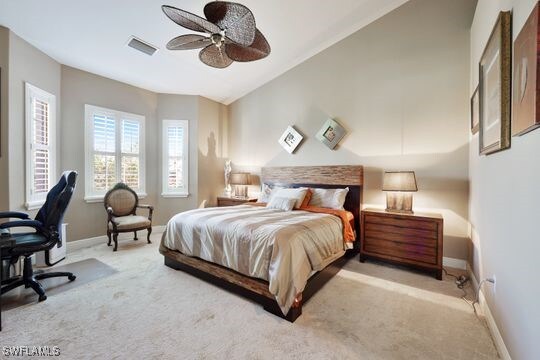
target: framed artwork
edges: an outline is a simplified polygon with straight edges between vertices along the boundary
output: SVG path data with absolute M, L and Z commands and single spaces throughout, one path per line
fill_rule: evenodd
M 293 153 L 303 139 L 303 136 L 291 126 L 288 126 L 283 134 L 278 141 L 285 150 L 290 153 Z
M 514 76 L 513 97 L 512 135 L 517 136 L 522 135 L 540 126 L 540 90 L 538 80 L 538 73 L 540 50 L 539 4 L 537 3 L 516 39 L 514 43 Z
M 344 136 L 345 136 L 346 132 L 344 128 L 338 123 L 332 119 L 327 119 L 323 126 L 316 135 L 316 138 L 331 149 L 334 149 Z
M 479 141 L 480 154 L 487 155 L 509 148 L 511 135 L 511 78 L 512 74 L 511 63 L 512 54 L 511 49 L 512 44 L 511 31 L 511 11 L 500 13 L 494 28 L 490 36 L 479 63 L 479 108 L 480 112 Z
M 471 98 L 470 102 L 471 130 L 472 134 L 476 134 L 479 130 L 480 115 L 479 110 L 479 90 L 478 86 L 477 86 Z

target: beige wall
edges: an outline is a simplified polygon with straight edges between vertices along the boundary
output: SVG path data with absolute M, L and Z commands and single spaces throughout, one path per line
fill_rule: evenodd
M 60 139 L 60 131 L 62 126 L 61 105 L 60 93 L 61 89 L 61 65 L 10 31 L 9 98 L 9 205 L 11 210 L 26 211 L 25 204 L 26 200 L 25 189 L 25 81 L 56 96 L 57 132 L 57 138 Z M 57 154 L 61 154 L 62 142 L 57 143 Z M 57 162 L 57 176 L 60 172 L 59 163 Z M 31 211 L 33 215 L 37 211 Z
M 8 99 L 9 81 L 9 30 L 0 26 L 0 211 L 4 211 L 9 210 L 9 184 L 8 139 L 8 109 L 9 103 Z
M 70 67 L 62 66 L 61 71 L 62 101 L 62 121 L 60 141 L 62 148 L 60 159 L 61 169 L 68 169 L 77 170 L 79 174 L 77 188 L 64 221 L 68 223 L 68 240 L 75 240 L 106 234 L 106 214 L 102 202 L 96 203 L 88 203 L 84 201 L 85 180 L 84 175 L 84 105 L 88 104 L 141 115 L 145 116 L 146 146 L 146 184 L 147 198 L 140 201 L 144 203 L 157 204 L 157 193 L 158 173 L 152 165 L 157 164 L 160 148 L 157 140 L 158 128 L 156 113 L 158 100 L 156 94 L 151 92 Z M 160 216 L 157 210 L 156 217 Z
M 206 199 L 208 207 L 217 205 L 217 196 L 223 192 L 224 184 L 224 176 L 223 172 L 224 164 L 228 154 L 228 146 L 227 142 L 228 138 L 228 112 L 226 106 L 203 97 L 199 97 L 198 157 L 198 199 L 199 203 Z
M 444 257 L 467 259 L 468 225 L 468 119 L 469 30 L 474 10 L 475 1 L 411 0 L 411 1 L 232 104 L 229 116 L 229 154 L 237 168 L 257 170 L 260 166 L 279 165 L 363 164 L 366 168 L 364 204 L 384 207 L 385 196 L 381 189 L 383 170 L 413 170 L 417 173 L 419 192 L 415 194 L 415 208 L 443 213 L 445 222 L 445 240 Z M 315 135 L 327 117 L 335 118 L 348 130 L 348 134 L 335 151 L 330 150 L 316 140 Z M 294 155 L 287 154 L 276 141 L 288 125 L 292 125 L 304 135 L 304 140 Z
M 489 285 L 483 287 L 487 302 L 511 356 L 515 359 L 540 359 L 540 309 L 538 303 L 540 296 L 540 283 L 536 277 L 539 269 L 540 239 L 538 227 L 540 212 L 538 205 L 540 190 L 538 183 L 540 176 L 540 162 L 537 157 L 540 152 L 540 129 L 520 137 L 513 137 L 510 150 L 487 156 L 479 156 L 478 134 L 471 137 L 469 159 L 471 188 L 470 203 L 470 217 L 472 238 L 474 246 L 474 270 L 478 280 L 489 277 L 496 277 L 496 288 Z M 513 10 L 513 35 L 515 40 L 537 0 L 479 0 L 471 30 L 471 75 L 469 91 L 471 95 L 478 82 L 478 63 L 500 10 Z

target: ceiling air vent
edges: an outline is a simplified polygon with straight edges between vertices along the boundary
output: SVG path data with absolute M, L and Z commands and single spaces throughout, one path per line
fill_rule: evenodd
M 158 48 L 133 36 L 129 39 L 127 45 L 130 47 L 146 54 L 152 56 L 158 49 Z

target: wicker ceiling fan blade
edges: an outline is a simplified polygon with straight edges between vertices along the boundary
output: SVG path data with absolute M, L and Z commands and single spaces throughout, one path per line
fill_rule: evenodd
M 200 35 L 192 34 L 187 35 L 182 35 L 172 39 L 166 45 L 167 49 L 172 50 L 188 50 L 204 48 L 212 43 L 211 38 Z
M 270 46 L 266 39 L 261 32 L 257 28 L 255 39 L 252 45 L 248 47 L 244 47 L 237 44 L 228 42 L 225 46 L 226 48 L 225 50 L 227 55 L 233 60 L 239 62 L 245 62 L 254 61 L 262 59 L 266 57 L 270 54 L 271 50 Z
M 177 24 L 192 31 L 212 33 L 219 33 L 221 30 L 217 25 L 203 18 L 189 12 L 167 5 L 163 5 L 162 9 L 166 16 L 168 17 Z
M 204 9 L 204 13 L 207 19 L 225 31 L 225 34 L 227 38 L 236 43 L 243 46 L 250 46 L 253 42 L 255 38 L 256 28 L 256 24 L 254 15 L 246 6 L 236 3 L 221 1 L 214 1 L 205 5 Z
M 228 57 L 224 50 L 223 46 L 219 47 L 215 45 L 210 45 L 205 48 L 199 53 L 199 57 L 201 61 L 209 66 L 217 68 L 225 68 L 232 64 L 233 60 Z

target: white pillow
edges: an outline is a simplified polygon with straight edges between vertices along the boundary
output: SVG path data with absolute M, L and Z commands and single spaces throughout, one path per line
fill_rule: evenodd
M 275 190 L 272 194 L 272 198 L 277 197 L 295 199 L 296 201 L 294 208 L 300 208 L 305 197 L 308 189 L 306 188 L 283 188 L 281 189 L 277 189 L 277 191 Z
M 258 199 L 257 201 L 261 203 L 269 203 L 271 198 L 272 193 L 272 189 L 266 184 L 263 183 L 262 186 L 262 190 L 258 197 Z
M 273 196 L 270 201 L 267 205 L 266 207 L 269 208 L 277 209 L 285 211 L 291 211 L 294 207 L 296 203 L 296 199 L 292 198 L 287 198 L 283 197 Z
M 271 187 L 267 184 L 263 183 L 262 186 L 262 190 L 258 197 L 258 198 L 257 202 L 262 203 L 269 203 L 271 199 L 276 192 L 277 190 L 285 188 L 281 186 L 274 186 L 273 188 Z
M 348 187 L 343 189 L 330 189 L 316 188 L 312 188 L 312 196 L 310 201 L 309 206 L 321 207 L 341 210 L 345 209 L 343 207 L 349 188 Z

